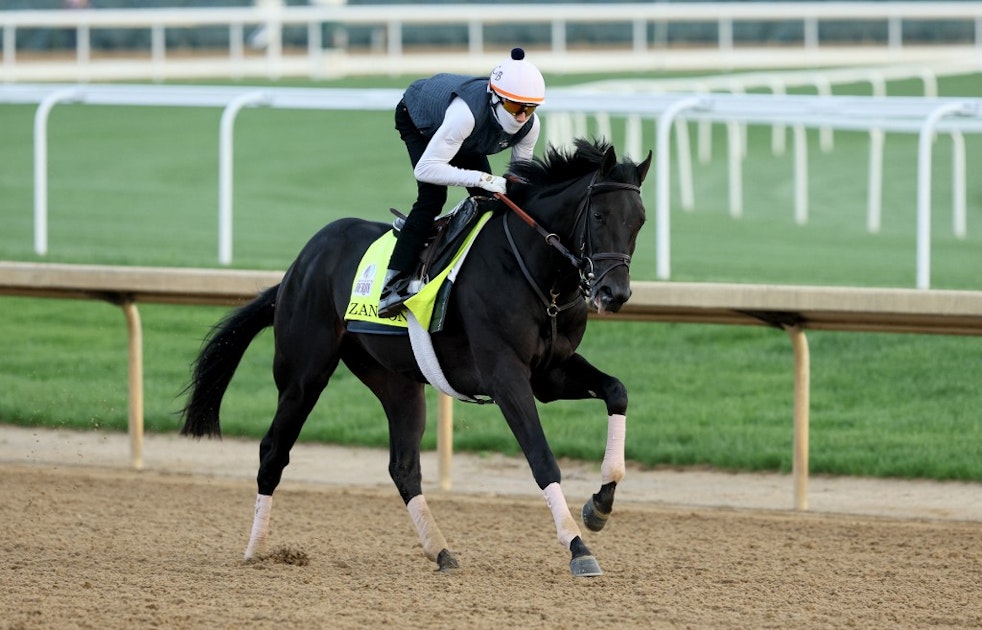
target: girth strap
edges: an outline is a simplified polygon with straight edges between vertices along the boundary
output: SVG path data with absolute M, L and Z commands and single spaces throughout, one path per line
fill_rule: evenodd
M 406 314 L 411 345 L 422 373 L 428 382 L 444 394 L 465 402 L 481 404 L 493 404 L 494 400 L 489 397 L 480 395 L 472 397 L 458 392 L 449 384 L 436 356 L 429 331 L 424 329 L 411 310 L 407 309 Z

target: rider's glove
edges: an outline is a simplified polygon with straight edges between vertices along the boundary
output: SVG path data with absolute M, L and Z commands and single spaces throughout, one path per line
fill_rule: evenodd
M 478 186 L 485 190 L 494 193 L 506 193 L 506 180 L 502 177 L 492 175 L 484 172 L 479 179 Z

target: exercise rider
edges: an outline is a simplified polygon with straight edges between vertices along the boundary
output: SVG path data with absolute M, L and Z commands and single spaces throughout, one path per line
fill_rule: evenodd
M 507 59 L 493 69 L 489 77 L 475 77 L 445 73 L 412 82 L 395 110 L 395 126 L 406 145 L 418 189 L 417 198 L 399 234 L 387 270 L 379 307 L 380 317 L 392 317 L 401 310 L 403 302 L 418 291 L 423 282 L 413 276 L 417 261 L 432 228 L 433 220 L 440 214 L 447 199 L 449 186 L 467 187 L 469 195 L 479 195 L 482 191 L 503 193 L 506 189 L 505 178 L 492 174 L 488 156 L 512 148 L 512 160 L 530 160 L 540 132 L 540 121 L 533 111 L 545 101 L 545 82 L 539 70 L 526 59 L 522 48 L 514 48 Z

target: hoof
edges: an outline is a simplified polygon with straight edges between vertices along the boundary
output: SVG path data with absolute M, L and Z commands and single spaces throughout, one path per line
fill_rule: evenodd
M 570 563 L 570 569 L 573 577 L 590 577 L 601 576 L 603 574 L 595 557 L 591 555 L 586 555 L 573 558 Z
M 570 550 L 572 554 L 570 565 L 571 574 L 575 577 L 590 577 L 603 575 L 596 559 L 578 535 L 570 542 Z
M 460 565 L 454 555 L 448 549 L 443 549 L 438 555 L 437 559 L 438 567 L 438 571 L 443 572 L 448 572 L 454 569 L 458 569 Z
M 586 527 L 591 531 L 598 532 L 602 530 L 608 521 L 610 514 L 601 512 L 597 510 L 592 496 L 584 505 L 582 511 L 582 519 Z

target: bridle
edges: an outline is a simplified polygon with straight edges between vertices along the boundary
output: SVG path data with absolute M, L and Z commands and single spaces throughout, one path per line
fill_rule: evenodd
M 525 211 L 502 193 L 494 193 L 496 197 L 541 235 L 547 243 L 558 251 L 579 272 L 580 280 L 579 286 L 580 294 L 570 302 L 561 306 L 556 303 L 559 293 L 554 288 L 550 291 L 551 299 L 547 298 L 532 277 L 511 234 L 506 215 L 503 223 L 507 238 L 518 263 L 526 279 L 546 306 L 546 310 L 553 321 L 558 313 L 575 305 L 592 294 L 594 284 L 602 279 L 613 270 L 621 266 L 630 266 L 631 255 L 617 252 L 593 252 L 592 234 L 588 218 L 591 201 L 596 194 L 624 190 L 636 192 L 640 195 L 640 186 L 632 184 L 607 181 L 596 182 L 596 173 L 578 207 L 574 219 L 573 230 L 575 241 L 579 243 L 579 256 L 563 245 L 559 236 L 547 230 Z M 595 275 L 596 262 L 614 261 L 599 276 Z
M 579 233 L 581 258 L 576 266 L 580 270 L 581 282 L 581 289 L 585 295 L 591 295 L 594 283 L 598 282 L 614 269 L 621 266 L 630 267 L 631 255 L 614 252 L 593 252 L 592 234 L 588 217 L 590 204 L 596 194 L 621 190 L 626 190 L 637 192 L 640 196 L 640 187 L 636 185 L 611 181 L 597 182 L 594 174 L 594 179 L 588 187 L 588 193 L 581 202 L 577 212 L 574 224 L 574 233 Z M 608 266 L 597 278 L 594 274 L 595 264 L 599 261 L 615 261 L 612 265 Z

